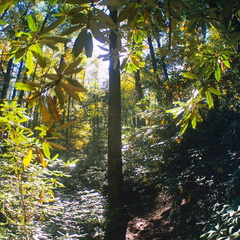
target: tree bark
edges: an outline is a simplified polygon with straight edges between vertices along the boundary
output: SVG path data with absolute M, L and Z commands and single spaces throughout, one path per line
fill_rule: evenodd
M 108 202 L 107 225 L 105 235 L 105 240 L 125 240 L 127 224 L 128 221 L 126 211 L 124 200 L 124 188 L 123 184 L 122 161 L 122 154 L 121 149 L 122 145 L 121 140 L 121 97 L 120 78 L 119 61 L 119 57 L 116 50 L 117 46 L 117 36 L 115 32 L 111 30 L 110 37 L 110 51 L 109 80 L 109 103 L 108 126 L 108 195 Z M 117 10 L 110 10 L 110 16 L 115 23 L 117 22 Z

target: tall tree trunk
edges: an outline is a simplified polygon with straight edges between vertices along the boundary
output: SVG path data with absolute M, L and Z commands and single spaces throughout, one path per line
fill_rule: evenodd
M 124 188 L 123 184 L 122 163 L 121 140 L 121 100 L 120 79 L 119 62 L 119 58 L 116 54 L 115 50 L 117 46 L 117 36 L 114 31 L 111 31 L 110 36 L 110 55 L 114 53 L 114 57 L 110 58 L 109 73 L 109 104 L 108 127 L 108 203 L 107 226 L 105 234 L 105 240 L 125 240 L 127 224 L 128 221 L 126 211 L 124 200 Z M 117 22 L 117 10 L 110 10 L 110 16 L 115 23 Z
M 161 80 L 159 76 L 157 63 L 154 50 L 152 42 L 152 40 L 151 36 L 148 36 L 148 43 L 150 52 L 152 65 L 154 73 L 156 78 L 156 82 L 158 87 L 161 86 Z

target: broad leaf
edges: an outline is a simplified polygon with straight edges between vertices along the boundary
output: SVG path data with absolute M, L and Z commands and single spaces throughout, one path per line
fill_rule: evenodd
M 33 149 L 29 148 L 27 154 L 24 156 L 23 161 L 23 166 L 28 167 L 32 159 L 32 150 Z
M 63 108 L 65 99 L 62 88 L 61 88 L 59 84 L 58 83 L 55 87 L 55 91 L 60 105 L 61 110 Z
M 82 52 L 84 47 L 85 47 L 87 35 L 87 29 L 85 28 L 83 28 L 81 32 L 78 35 L 78 36 L 75 41 L 73 46 L 73 50 L 72 50 L 75 57 L 79 56 Z
M 185 72 L 181 74 L 186 78 L 193 79 L 197 79 L 197 76 L 194 74 L 190 72 Z
M 58 144 L 48 141 L 49 144 L 58 149 L 62 150 L 66 150 L 68 149 Z
M 206 91 L 205 95 L 206 93 L 206 99 L 210 109 L 211 108 L 214 106 L 214 103 L 210 92 L 208 91 Z
M 76 122 L 73 121 L 71 122 L 64 123 L 63 125 L 62 125 L 55 128 L 53 129 L 56 130 L 60 130 L 65 129 L 72 125 L 72 124 Z
M 46 158 L 50 159 L 50 147 L 51 147 L 48 142 L 43 142 L 42 144 L 43 148 L 43 152 Z
M 33 66 L 33 55 L 32 51 L 29 51 L 27 52 L 26 65 L 27 70 L 28 68 L 27 75 L 31 75 L 32 74 L 34 69 Z
M 60 16 L 62 17 L 59 17 L 59 19 L 49 25 L 40 32 L 40 34 L 44 34 L 49 32 L 54 29 L 64 21 L 65 17 L 64 16 Z
M 215 77 L 217 81 L 220 81 L 221 77 L 221 70 L 218 64 L 217 67 L 214 73 Z
M 85 52 L 87 57 L 90 57 L 88 58 L 92 57 L 93 47 L 93 43 L 92 36 L 90 32 L 88 32 L 86 38 Z
M 60 83 L 63 88 L 69 96 L 78 101 L 80 101 L 80 99 L 77 93 L 70 88 L 68 87 L 72 85 L 61 83 Z
M 44 37 L 45 40 L 50 40 L 61 43 L 67 43 L 72 40 L 70 40 L 70 39 L 62 37 L 58 37 L 52 36 L 50 37 Z
M 55 121 L 60 122 L 61 120 L 56 107 L 55 103 L 53 101 L 52 97 L 48 96 L 47 95 L 47 100 L 48 106 L 50 113 L 54 120 L 57 120 Z
M 219 96 L 223 94 L 218 90 L 212 87 L 209 87 L 208 90 L 212 93 Z
M 38 30 L 35 22 L 32 16 L 33 15 L 28 15 L 27 18 L 28 25 L 31 30 L 31 31 L 36 32 Z
M 46 160 L 45 162 L 44 157 L 42 153 L 37 146 L 36 149 L 35 148 L 37 156 L 43 167 L 46 168 L 47 167 Z
M 69 78 L 66 78 L 66 80 L 73 86 L 69 86 L 71 89 L 72 87 L 72 90 L 80 92 L 87 92 L 87 90 L 83 87 L 84 86 L 77 81 L 77 80 Z
M 36 88 L 34 86 L 27 83 L 18 82 L 15 84 L 15 88 L 18 90 L 31 91 L 36 91 Z

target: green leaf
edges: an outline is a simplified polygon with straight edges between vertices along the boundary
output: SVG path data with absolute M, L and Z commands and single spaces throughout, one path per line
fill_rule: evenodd
M 34 70 L 33 67 L 33 55 L 32 51 L 28 51 L 27 53 L 26 66 L 27 70 L 28 68 L 27 75 L 29 75 L 34 72 L 32 71 Z
M 47 64 L 46 59 L 40 54 L 38 52 L 32 51 L 33 55 L 37 60 L 37 61 L 41 68 L 46 68 Z
M 33 15 L 28 15 L 27 18 L 28 25 L 31 30 L 31 31 L 36 32 L 38 30 L 35 22 L 32 16 Z
M 75 57 L 79 56 L 82 52 L 84 47 L 85 47 L 87 35 L 87 29 L 85 28 L 83 28 L 81 32 L 78 35 L 78 36 L 75 41 L 73 46 L 73 50 L 72 50 Z
M 3 25 L 7 25 L 8 23 L 8 22 L 2 19 L 0 19 L 0 24 Z
M 7 9 L 11 3 L 9 0 L 8 2 L 4 3 L 5 2 L 0 3 L 0 14 L 2 14 L 6 9 L 7 11 Z
M 17 82 L 15 85 L 15 87 L 17 90 L 32 91 L 36 91 L 36 88 L 33 86 L 29 84 L 21 82 Z
M 210 92 L 208 91 L 206 91 L 205 95 L 206 93 L 206 99 L 210 109 L 211 108 L 214 106 L 214 103 Z
M 209 87 L 208 90 L 212 93 L 219 96 L 223 94 L 218 90 L 212 87 Z
M 92 57 L 93 47 L 93 43 L 92 36 L 90 32 L 88 32 L 86 38 L 85 52 L 87 57 L 90 57 L 88 58 Z
M 180 135 L 183 135 L 185 132 L 188 126 L 188 123 L 184 123 L 181 127 Z
M 223 60 L 224 65 L 228 68 L 231 68 L 230 63 L 228 60 Z
M 191 121 L 192 128 L 195 129 L 197 125 L 197 120 L 196 116 L 193 116 L 192 120 Z
M 50 159 L 50 146 L 47 142 L 43 142 L 42 144 L 43 150 L 43 152 L 46 158 Z
M 49 32 L 54 29 L 59 25 L 65 20 L 65 16 L 62 16 L 57 19 L 59 20 L 56 20 L 56 21 L 52 23 L 41 31 L 40 34 L 44 34 Z
M 197 79 L 197 76 L 194 74 L 190 72 L 185 72 L 181 74 L 186 78 L 193 79 Z
M 215 77 L 217 81 L 220 81 L 221 77 L 221 70 L 218 64 L 217 63 L 217 67 L 214 73 Z
M 141 30 L 137 29 L 135 32 L 133 37 L 135 42 L 138 43 L 142 43 L 144 35 L 143 34 Z

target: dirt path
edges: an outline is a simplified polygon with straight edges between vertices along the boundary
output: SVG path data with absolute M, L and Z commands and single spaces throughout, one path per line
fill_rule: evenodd
M 161 193 L 156 200 L 157 204 L 156 210 L 145 217 L 136 217 L 128 223 L 128 227 L 126 236 L 126 240 L 163 240 L 170 239 L 171 231 L 172 233 L 173 227 L 169 221 L 169 217 L 171 206 L 170 200 L 165 195 Z

